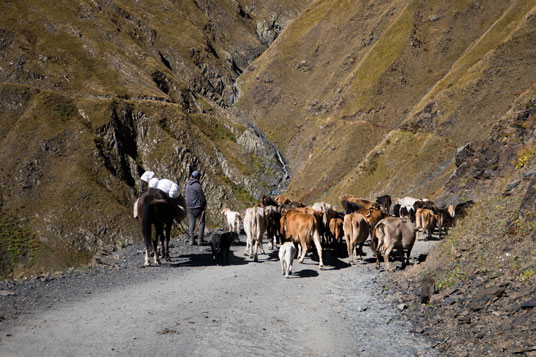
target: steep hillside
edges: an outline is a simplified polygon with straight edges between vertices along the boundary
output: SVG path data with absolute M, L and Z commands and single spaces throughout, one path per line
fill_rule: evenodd
M 379 194 L 428 196 L 435 198 L 454 169 L 454 155 L 457 149 L 472 140 L 485 138 L 493 125 L 511 108 L 513 102 L 533 84 L 532 74 L 536 66 L 535 55 L 536 1 L 460 1 L 456 2 L 395 0 L 370 2 L 334 1 L 316 1 L 292 23 L 263 55 L 259 57 L 239 79 L 240 91 L 238 107 L 265 132 L 268 138 L 280 147 L 288 160 L 293 176 L 288 193 L 309 202 L 323 198 L 335 203 L 338 195 L 348 192 L 369 197 Z
M 455 160 L 456 171 L 449 179 L 440 198 L 447 200 L 471 199 L 476 203 L 464 218 L 449 233 L 442 245 L 432 252 L 424 264 L 413 267 L 399 276 L 398 289 L 402 292 L 403 302 L 410 306 L 408 313 L 420 327 L 419 332 L 438 338 L 437 349 L 447 355 L 461 355 L 468 352 L 472 355 L 533 355 L 535 350 L 536 328 L 536 317 L 534 313 L 536 284 L 536 87 L 524 92 L 486 138 L 469 143 L 457 152 Z M 435 280 L 438 294 L 433 296 L 430 304 L 421 304 L 421 280 L 425 277 Z
M 0 173 L 1 240 L 0 244 L 1 274 L 22 273 L 29 267 L 35 271 L 60 269 L 87 262 L 95 252 L 105 245 L 115 245 L 141 237 L 138 224 L 131 216 L 132 204 L 143 188 L 139 177 L 146 170 L 154 170 L 157 176 L 175 180 L 183 188 L 190 173 L 196 168 L 204 173 L 203 183 L 209 202 L 209 223 L 221 222 L 220 210 L 223 203 L 242 209 L 262 193 L 276 190 L 285 173 L 274 149 L 257 130 L 237 123 L 226 110 L 236 98 L 235 81 L 253 59 L 263 52 L 285 26 L 307 5 L 308 1 L 277 1 L 262 5 L 252 1 L 156 1 L 80 0 L 55 2 L 53 7 L 46 1 L 26 1 L 4 2 L 0 5 L 0 155 L 2 162 Z

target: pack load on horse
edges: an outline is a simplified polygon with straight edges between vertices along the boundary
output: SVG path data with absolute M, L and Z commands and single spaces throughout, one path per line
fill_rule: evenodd
M 141 177 L 145 181 L 150 181 L 158 180 L 157 185 L 154 187 L 149 186 L 148 190 L 143 193 L 136 201 L 134 205 L 134 217 L 140 221 L 145 244 L 145 267 L 150 265 L 149 259 L 151 248 L 154 252 L 154 261 L 156 265 L 160 264 L 159 255 L 157 249 L 158 241 L 160 238 L 162 254 L 166 261 L 170 261 L 169 250 L 169 244 L 171 228 L 174 220 L 180 223 L 186 216 L 186 203 L 184 198 L 180 193 L 178 185 L 172 181 L 167 179 L 157 180 L 152 172 L 146 175 Z M 155 228 L 155 234 L 153 238 L 152 234 L 152 228 L 153 224 Z

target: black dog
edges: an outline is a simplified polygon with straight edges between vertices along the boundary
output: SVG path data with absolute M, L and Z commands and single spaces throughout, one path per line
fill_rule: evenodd
M 217 265 L 224 265 L 224 257 L 227 265 L 229 263 L 229 253 L 231 244 L 235 239 L 238 240 L 238 236 L 236 232 L 226 232 L 222 233 L 214 233 L 212 236 L 211 243 L 213 259 L 215 260 Z

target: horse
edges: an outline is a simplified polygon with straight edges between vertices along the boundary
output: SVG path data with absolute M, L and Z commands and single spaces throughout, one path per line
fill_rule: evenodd
M 160 238 L 162 249 L 162 257 L 170 262 L 169 249 L 170 234 L 174 218 L 178 223 L 186 217 L 186 203 L 184 198 L 181 194 L 176 198 L 171 198 L 164 192 L 155 188 L 150 188 L 137 199 L 135 206 L 137 206 L 137 217 L 141 225 L 144 238 L 145 248 L 145 266 L 151 265 L 149 260 L 151 248 L 154 252 L 154 261 L 156 265 L 160 264 L 159 255 L 157 249 L 159 237 Z M 155 225 L 155 234 L 152 238 L 152 226 Z M 165 227 L 165 235 L 164 232 L 164 225 Z

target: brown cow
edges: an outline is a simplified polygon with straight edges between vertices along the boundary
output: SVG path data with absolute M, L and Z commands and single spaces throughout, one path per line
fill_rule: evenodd
M 319 258 L 319 268 L 323 269 L 322 248 L 320 243 L 320 239 L 317 227 L 317 221 L 312 215 L 295 210 L 290 210 L 282 215 L 281 222 L 281 232 L 284 241 L 290 241 L 299 244 L 299 252 L 298 254 L 299 262 L 302 263 L 309 247 L 314 243 L 316 247 Z
M 335 244 L 335 251 L 337 254 L 339 245 L 341 239 L 344 235 L 343 224 L 343 220 L 338 217 L 334 217 L 336 218 L 331 218 L 329 225 L 330 237 L 331 235 L 332 240 Z
M 340 201 L 346 201 L 354 203 L 360 208 L 371 208 L 376 207 L 374 208 L 379 208 L 377 203 L 366 199 L 360 198 L 358 198 L 350 194 L 344 194 L 339 197 Z
M 364 216 L 359 213 L 355 212 L 350 214 L 345 215 L 343 224 L 344 230 L 344 236 L 346 241 L 349 260 L 349 264 L 355 264 L 353 258 L 354 250 L 359 243 L 358 253 L 361 260 L 362 260 L 362 248 L 369 235 L 370 230 L 369 225 Z
M 373 230 L 378 222 L 382 219 L 388 216 L 387 214 L 383 213 L 380 209 L 376 208 L 371 208 L 367 209 L 361 209 L 356 212 L 359 213 L 364 216 L 369 225 L 372 231 Z
M 285 205 L 290 203 L 291 201 L 287 196 L 281 195 L 277 195 L 274 199 L 279 206 Z
M 403 252 L 405 250 L 407 255 L 405 260 L 403 262 L 403 268 L 409 263 L 409 259 L 416 237 L 416 232 L 412 222 L 408 218 L 390 217 L 386 217 L 380 221 L 372 232 L 371 245 L 372 250 L 375 252 L 377 258 L 376 265 L 377 270 L 380 266 L 379 255 L 383 254 L 386 270 L 391 271 L 389 260 L 389 256 L 392 250 L 396 249 Z
M 315 219 L 317 223 L 317 229 L 320 237 L 322 238 L 327 227 L 323 222 L 323 212 L 319 211 L 316 210 L 310 207 L 294 207 L 290 210 L 294 210 L 312 215 Z

